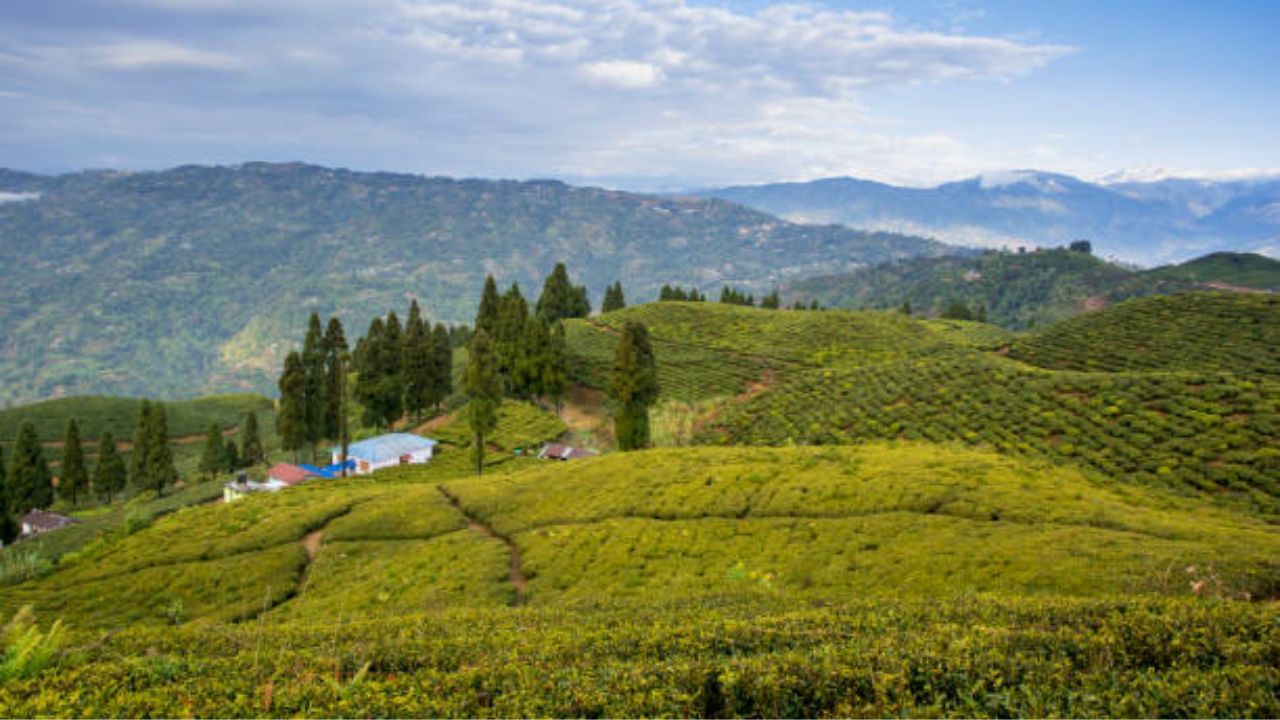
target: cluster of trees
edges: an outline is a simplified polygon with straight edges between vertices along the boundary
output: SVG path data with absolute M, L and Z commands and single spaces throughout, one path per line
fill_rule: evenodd
M 261 440 L 256 413 L 251 412 L 246 414 L 241 432 L 241 442 L 238 447 L 234 439 L 229 437 L 224 440 L 220 426 L 215 422 L 210 424 L 206 434 L 204 449 L 197 469 L 211 479 L 219 472 L 225 471 L 230 472 L 264 463 L 266 459 L 265 449 Z
M 318 315 L 312 312 L 301 352 L 293 351 L 287 355 L 278 385 L 281 394 L 276 421 L 277 433 L 284 449 L 293 451 L 296 460 L 298 451 L 305 447 L 313 449 L 324 438 L 343 442 L 347 441 L 346 397 L 348 346 L 341 320 L 331 317 L 323 332 Z
M 601 311 L 605 313 L 623 309 L 627 306 L 621 283 L 619 281 L 607 287 L 602 304 Z
M 739 305 L 744 306 L 755 306 L 755 300 L 752 294 L 744 293 L 730 286 L 724 286 L 720 296 L 719 302 L 723 304 Z
M 613 358 L 609 388 L 617 445 L 623 451 L 648 447 L 650 440 L 649 408 L 656 402 L 660 390 L 654 356 L 646 326 L 641 323 L 628 321 L 625 325 Z
M 986 322 L 987 314 L 985 303 L 979 302 L 976 311 L 961 299 L 952 299 L 944 308 L 940 314 L 940 318 L 958 320 Z M 911 315 L 911 307 L 909 303 L 904 303 L 903 312 Z
M 394 311 L 383 318 L 374 318 L 365 336 L 358 340 L 352 358 L 352 366 L 356 373 L 354 395 L 364 406 L 363 424 L 376 427 L 388 427 L 407 414 L 419 421 L 427 409 L 438 407 L 453 391 L 452 366 L 453 339 L 450 330 L 441 323 L 431 324 L 414 299 L 403 327 Z
M 7 466 L 0 451 L 0 509 L 0 539 L 7 545 L 16 538 L 20 530 L 17 519 L 32 509 L 47 507 L 53 501 L 53 493 L 51 475 L 33 423 L 24 421 L 19 428 L 13 447 L 13 456 Z
M 664 284 L 660 290 L 659 301 L 683 301 L 702 302 L 706 300 L 706 296 L 699 293 L 696 287 L 692 287 L 687 291 L 679 286 L 670 286 Z
M 563 319 L 587 317 L 591 310 L 585 287 L 572 285 L 565 264 L 559 262 L 547 277 L 532 313 L 517 284 L 500 295 L 492 275 L 486 278 L 472 336 L 468 345 L 468 360 L 463 379 L 463 390 L 469 398 L 468 415 L 478 473 L 482 473 L 485 439 L 497 426 L 497 411 L 504 397 L 528 400 L 547 399 L 559 409 L 568 385 L 568 363 Z M 616 309 L 626 306 L 621 284 L 616 282 L 608 290 L 608 303 Z

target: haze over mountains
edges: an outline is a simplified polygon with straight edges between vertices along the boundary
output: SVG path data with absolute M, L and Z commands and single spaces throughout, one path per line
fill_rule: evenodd
M 694 194 L 729 200 L 797 222 L 838 223 L 855 227 L 922 235 L 955 244 L 1015 248 L 1019 246 L 1061 246 L 1077 239 L 1090 239 L 1097 254 L 1147 266 L 1184 260 L 1213 251 L 1257 252 L 1280 257 L 1280 177 L 1217 181 L 1184 179 L 1090 183 L 1068 175 L 1028 170 L 1017 170 L 987 174 L 930 188 L 903 187 L 845 177 L 804 182 L 725 187 L 698 191 Z
M 826 226 L 801 226 L 719 200 L 662 198 L 540 181 L 459 180 L 387 173 L 360 173 L 299 164 L 252 163 L 229 167 L 186 166 L 159 172 L 90 171 L 50 177 L 0 170 L 0 260 L 10 271 L 0 293 L 0 402 L 18 402 L 88 392 L 173 397 L 236 389 L 270 390 L 289 341 L 300 336 L 310 311 L 341 315 L 354 335 L 375 315 L 404 310 L 416 296 L 433 321 L 470 322 L 486 273 L 533 296 L 556 261 L 566 261 L 577 282 L 586 283 L 598 308 L 604 286 L 621 279 L 631 301 L 652 299 L 668 281 L 708 288 L 730 283 L 762 289 L 790 278 L 912 256 L 956 251 L 932 240 Z

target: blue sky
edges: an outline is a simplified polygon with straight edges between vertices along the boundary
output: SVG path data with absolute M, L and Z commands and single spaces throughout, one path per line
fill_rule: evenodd
M 933 0 L 793 4 L 676 0 L 96 0 L 8 0 L 0 5 L 0 166 L 48 172 L 91 167 L 150 169 L 185 164 L 291 159 L 353 168 L 483 177 L 554 177 L 632 189 L 662 189 L 848 175 L 925 186 L 1000 168 L 1038 168 L 1095 178 L 1110 174 L 1220 176 L 1280 169 L 1280 95 L 1279 2 L 1064 2 Z

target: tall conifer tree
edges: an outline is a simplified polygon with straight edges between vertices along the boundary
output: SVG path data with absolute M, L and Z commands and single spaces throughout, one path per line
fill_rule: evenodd
M 79 499 L 88 493 L 89 477 L 77 422 L 74 418 L 69 420 L 64 440 L 63 457 L 59 475 L 58 494 L 69 501 L 74 508 L 78 503 Z
M 0 446 L 0 543 L 7 545 L 11 544 L 17 537 L 20 531 L 19 525 L 12 511 L 10 498 L 11 494 L 8 481 L 7 470 L 2 446 Z
M 53 499 L 53 490 L 50 471 L 32 421 L 24 421 L 20 426 L 13 447 L 13 453 L 8 474 L 11 512 L 16 516 L 20 517 L 33 509 L 49 507 Z
M 119 456 L 114 435 L 107 429 L 102 435 L 99 441 L 99 454 L 94 473 L 93 482 L 94 489 L 105 502 L 110 503 L 115 495 L 123 491 L 127 483 L 127 472 L 123 459 Z
M 550 325 L 565 318 L 574 318 L 587 317 L 590 313 L 590 307 L 585 286 L 573 286 L 564 263 L 560 261 L 553 269 L 544 282 L 536 307 L 536 315 Z
M 487 275 L 475 322 L 475 330 L 484 329 L 491 339 L 496 330 L 500 301 L 501 299 L 498 292 L 496 283 L 492 275 Z
M 238 454 L 242 463 L 245 467 L 265 463 L 265 453 L 261 438 L 256 412 L 247 412 L 243 422 L 241 448 Z
M 477 474 L 481 475 L 483 471 L 486 436 L 497 426 L 497 412 L 502 400 L 502 384 L 488 333 L 479 328 L 473 336 L 468 348 L 468 362 L 464 378 L 464 390 L 469 397 L 468 412 L 469 427 L 472 432 Z
M 546 397 L 552 401 L 556 408 L 557 414 L 561 412 L 563 399 L 568 386 L 567 348 L 563 321 L 555 324 L 551 332 L 547 348 L 546 361 L 543 366 L 542 391 Z
M 649 444 L 649 407 L 656 401 L 659 391 L 655 361 L 646 326 L 637 322 L 626 322 L 622 336 L 615 351 L 609 388 L 613 409 L 616 439 L 620 450 L 642 449 Z
M 402 371 L 404 375 L 404 394 L 405 410 L 417 421 L 421 420 L 422 412 L 430 403 L 434 366 L 431 329 L 429 325 L 422 317 L 416 300 L 412 303 L 406 323 L 402 354 Z
M 305 443 L 305 423 L 304 394 L 305 374 L 300 354 L 295 351 L 289 353 L 285 360 L 283 372 L 279 382 L 280 398 L 276 424 L 283 449 L 293 451 L 296 463 L 299 451 Z
M 228 465 L 226 453 L 226 446 L 219 425 L 215 422 L 211 422 L 207 430 L 203 451 L 198 466 L 198 470 L 205 474 L 207 480 L 211 480 Z
M 343 389 L 346 385 L 346 377 L 339 377 L 339 358 L 347 354 L 349 349 L 341 321 L 336 316 L 330 318 L 325 332 L 324 345 L 326 353 L 325 372 L 326 389 L 325 394 L 324 429 L 323 436 L 328 439 L 337 439 L 339 435 L 339 419 L 344 407 Z
M 133 436 L 130 467 L 128 475 L 135 487 L 144 488 L 149 486 L 149 464 L 148 460 L 151 436 L 151 418 L 152 408 L 149 400 L 143 399 L 139 406 L 139 412 Z
M 148 480 L 151 487 L 155 489 L 158 496 L 163 496 L 165 489 L 177 481 L 177 473 L 169 440 L 167 413 L 163 405 L 157 402 L 153 404 L 151 414 L 150 446 L 148 453 Z
M 301 358 L 304 371 L 303 399 L 304 415 L 304 435 L 306 444 L 314 450 L 314 445 L 324 438 L 325 389 L 326 391 L 325 372 L 326 350 L 323 330 L 317 313 L 312 312 L 309 319 L 307 332 L 305 336 Z
M 453 349 L 449 331 L 443 324 L 437 323 L 432 333 L 432 360 L 431 389 L 428 397 L 429 403 L 439 409 L 440 404 L 453 392 Z

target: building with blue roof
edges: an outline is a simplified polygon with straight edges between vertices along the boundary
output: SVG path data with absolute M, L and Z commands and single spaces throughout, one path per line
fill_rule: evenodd
M 437 441 L 410 433 L 389 433 L 350 444 L 347 451 L 348 461 L 354 463 L 354 471 L 358 474 L 366 474 L 383 468 L 406 464 L 417 464 L 429 462 L 432 458 Z M 339 464 L 342 460 L 342 448 L 338 446 L 331 449 L 333 464 Z

